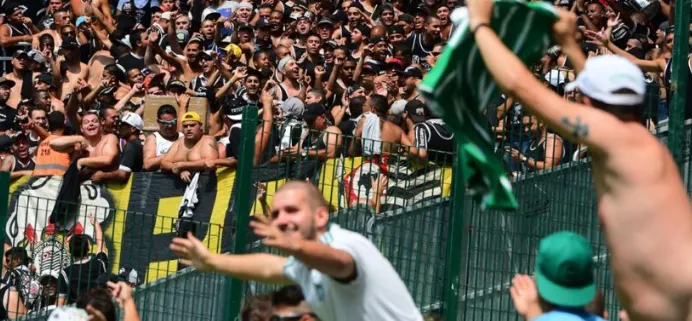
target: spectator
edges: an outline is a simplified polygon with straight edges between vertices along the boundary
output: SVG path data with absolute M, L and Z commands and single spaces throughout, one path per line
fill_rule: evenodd
M 289 155 L 296 156 L 300 153 L 302 157 L 315 158 L 321 160 L 329 158 L 335 158 L 341 154 L 342 134 L 339 128 L 333 125 L 333 120 L 323 104 L 314 103 L 306 106 L 302 116 L 307 125 L 310 130 L 306 138 L 301 141 L 300 145 L 293 146 L 289 151 Z
M 123 118 L 119 127 L 119 136 L 127 142 L 122 152 L 120 165 L 118 169 L 110 172 L 104 172 L 100 170 L 96 171 L 91 177 L 92 183 L 97 183 L 113 181 L 115 182 L 124 183 L 128 181 L 132 172 L 141 172 L 143 168 L 143 147 L 142 142 L 139 138 L 143 130 L 143 122 L 140 116 L 132 112 L 128 112 Z
M 204 135 L 202 128 L 202 120 L 200 115 L 195 112 L 187 112 L 182 116 L 183 138 L 176 141 L 171 147 L 162 161 L 161 166 L 163 170 L 170 171 L 179 176 L 184 182 L 190 182 L 193 172 L 202 171 L 208 169 L 205 162 L 219 158 L 217 142 L 212 136 Z
M 542 239 L 539 245 L 538 256 L 536 262 L 536 284 L 529 276 L 520 274 L 514 277 L 510 293 L 518 313 L 527 320 L 566 320 L 571 318 L 581 320 L 605 320 L 599 316 L 587 311 L 586 307 L 596 298 L 597 290 L 594 280 L 593 263 L 591 246 L 586 239 L 581 236 L 571 232 L 562 231 L 550 235 Z M 564 273 L 567 269 L 571 273 Z
M 530 132 L 532 136 L 526 154 L 522 153 L 515 149 L 511 149 L 511 156 L 514 161 L 519 161 L 527 167 L 529 172 L 551 168 L 560 164 L 561 160 L 567 155 L 564 148 L 562 138 L 556 134 L 547 131 L 547 127 L 545 123 L 537 120 L 536 116 L 531 116 L 529 119 Z
M 454 134 L 444 121 L 432 115 L 427 105 L 419 100 L 414 99 L 406 103 L 405 110 L 407 128 L 410 128 L 409 137 L 413 143 L 413 147 L 409 151 L 410 155 L 422 161 L 431 161 L 441 165 L 451 166 L 453 162 L 455 147 L 453 142 Z
M 9 79 L 4 77 L 0 77 L 0 134 L 3 134 L 13 128 L 15 123 L 16 111 L 13 107 L 10 107 L 7 103 L 11 93 L 12 89 L 15 85 L 15 81 Z
M 65 99 L 67 93 L 71 92 L 74 87 L 77 86 L 78 80 L 88 79 L 89 69 L 87 65 L 80 61 L 79 45 L 75 37 L 75 30 L 70 26 L 71 31 L 66 31 L 61 47 L 64 59 L 58 59 L 58 67 L 64 80 L 62 86 L 62 91 L 63 95 L 60 99 Z
M 3 56 L 12 56 L 13 60 L 10 64 L 4 63 L 3 70 L 3 74 L 10 73 L 13 69 L 12 67 L 19 63 L 19 61 L 15 61 L 16 57 L 20 56 L 21 54 L 33 40 L 32 34 L 39 32 L 34 26 L 31 19 L 23 16 L 23 8 L 16 2 L 11 2 L 3 4 L 6 22 L 0 28 L 0 44 L 3 48 Z M 18 98 L 15 103 L 19 101 Z M 17 105 L 11 105 L 14 107 Z
M 66 299 L 67 303 L 76 303 L 80 295 L 87 292 L 96 285 L 96 280 L 102 275 L 108 272 L 109 261 L 107 249 L 100 224 L 96 219 L 93 214 L 89 214 L 88 218 L 94 229 L 95 233 L 95 255 L 90 254 L 91 250 L 90 239 L 86 234 L 75 234 L 69 240 L 69 250 L 72 257 L 72 264 L 62 270 L 59 279 L 58 292 L 65 297 L 58 300 L 60 306 L 61 299 Z
M 254 321 L 270 321 L 272 316 L 272 296 L 268 294 L 264 294 L 262 295 L 257 295 L 246 297 L 245 305 L 241 311 L 241 320 Z
M 118 155 L 118 141 L 116 136 L 112 134 L 102 134 L 101 129 L 101 123 L 96 113 L 92 112 L 88 112 L 82 117 L 81 130 L 82 135 L 68 136 L 63 136 L 57 137 L 50 142 L 50 147 L 58 152 L 69 153 L 75 150 L 87 150 L 90 156 L 81 158 L 76 162 L 79 168 L 87 168 L 93 170 L 99 170 L 108 171 L 114 169 L 114 165 Z
M 305 300 L 303 293 L 299 287 L 295 285 L 288 285 L 290 286 L 285 286 L 272 293 L 271 303 L 272 305 L 272 319 L 277 318 L 281 320 L 290 319 L 305 321 L 315 321 L 319 320 L 315 314 L 311 310 L 308 304 Z
M 29 152 L 29 141 L 27 136 L 22 132 L 20 132 L 10 137 L 11 141 L 11 149 L 12 153 L 3 159 L 1 171 L 11 172 L 11 179 L 17 179 L 23 176 L 31 176 L 35 166 L 35 164 Z
M 159 126 L 159 131 L 155 132 L 147 137 L 144 147 L 144 151 L 143 169 L 149 171 L 159 170 L 163 159 L 170 149 L 173 144 L 180 139 L 183 135 L 177 131 L 178 125 L 177 113 L 175 108 L 170 105 L 161 105 L 157 111 L 157 122 Z
M 47 114 L 46 110 L 40 108 L 34 107 L 29 108 L 29 124 L 31 124 L 31 127 L 35 126 L 40 128 L 40 133 L 47 133 L 48 129 Z M 27 128 L 27 137 L 29 141 L 29 154 L 34 155 L 42 139 L 45 139 L 37 131 L 31 128 Z
M 52 147 L 52 142 L 57 138 L 65 135 L 65 117 L 63 113 L 55 111 L 49 114 L 47 118 L 49 135 L 42 140 L 37 149 L 35 159 L 35 167 L 32 176 L 63 176 L 70 164 L 71 158 L 71 154 L 67 152 L 60 152 Z M 33 130 L 40 131 L 39 127 Z M 81 145 L 79 149 L 81 152 Z

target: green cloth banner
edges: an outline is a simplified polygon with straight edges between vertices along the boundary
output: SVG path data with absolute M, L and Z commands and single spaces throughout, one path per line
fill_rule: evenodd
M 511 189 L 511 185 L 501 162 L 493 152 L 494 136 L 490 134 L 487 119 L 483 112 L 486 107 L 497 102 L 500 91 L 485 65 L 468 26 L 468 14 L 465 8 L 459 8 L 452 13 L 451 18 L 456 28 L 444 50 L 431 71 L 425 76 L 419 88 L 432 112 L 440 117 L 454 130 L 464 161 L 463 171 L 470 191 L 480 199 L 482 208 L 517 209 L 517 203 Z M 535 63 L 553 43 L 551 32 L 552 26 L 558 17 L 553 6 L 542 2 L 525 2 L 501 0 L 495 2 L 491 25 L 505 44 L 527 65 Z

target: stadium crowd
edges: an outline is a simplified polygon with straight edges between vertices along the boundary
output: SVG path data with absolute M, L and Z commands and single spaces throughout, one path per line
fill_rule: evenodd
M 188 183 L 194 173 L 235 166 L 239 153 L 241 125 L 250 105 L 259 108 L 254 159 L 255 165 L 293 160 L 400 154 L 415 160 L 448 162 L 444 155 L 454 151 L 453 134 L 445 123 L 430 112 L 416 86 L 433 66 L 454 30 L 449 14 L 464 3 L 458 0 L 332 0 L 312 1 L 290 0 L 61 0 L 25 1 L 7 0 L 3 2 L 0 29 L 1 64 L 0 91 L 0 170 L 10 172 L 13 180 L 23 176 L 64 175 L 72 165 L 78 169 L 81 179 L 102 182 L 126 182 L 134 171 L 168 171 Z M 587 55 L 615 54 L 625 56 L 647 72 L 647 80 L 654 85 L 656 111 L 645 116 L 656 123 L 667 118 L 674 27 L 668 23 L 673 4 L 663 0 L 653 9 L 615 0 L 558 0 L 554 4 L 578 14 L 576 37 Z M 508 171 L 517 174 L 541 170 L 588 156 L 585 148 L 568 144 L 509 97 L 502 96 L 496 105 L 486 107 L 490 126 L 496 135 L 498 153 L 504 153 Z M 569 99 L 575 99 L 569 60 L 557 47 L 546 53 L 535 72 L 549 86 Z M 83 253 L 71 253 L 75 261 L 91 259 L 96 270 L 108 260 L 106 252 L 90 257 L 86 240 L 79 240 Z M 91 285 L 74 280 L 81 286 L 67 299 L 54 292 L 49 306 L 75 302 Z M 7 277 L 0 293 L 9 293 L 12 303 L 23 305 L 16 278 Z M 25 254 L 11 252 L 5 268 L 22 266 Z M 9 309 L 5 300 L 3 318 L 25 314 L 33 308 Z M 203 112 L 192 111 L 193 101 L 202 101 Z M 59 276 L 50 276 L 55 283 L 70 283 Z M 145 123 L 157 124 L 158 129 L 147 130 Z

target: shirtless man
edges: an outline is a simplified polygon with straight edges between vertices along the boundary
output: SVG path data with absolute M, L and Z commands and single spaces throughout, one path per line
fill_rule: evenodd
M 23 81 L 24 77 L 24 73 L 28 71 L 29 60 L 27 52 L 19 50 L 14 53 L 11 63 L 12 67 L 12 71 L 6 74 L 5 78 L 14 82 L 10 96 L 6 104 L 13 108 L 17 108 L 18 105 L 22 98 L 21 94 Z
M 115 59 L 113 58 L 108 50 L 99 50 L 93 54 L 89 61 L 88 66 L 88 76 L 87 81 L 88 85 L 92 88 L 98 87 L 101 82 L 101 77 L 106 66 L 110 65 L 115 63 Z
M 63 59 L 58 59 L 58 65 L 61 70 L 63 64 L 67 67 L 66 75 L 67 81 L 63 81 L 62 86 L 62 95 L 59 99 L 64 100 L 67 94 L 70 93 L 80 79 L 88 79 L 89 71 L 88 66 L 80 61 L 80 57 L 79 46 L 75 38 L 71 37 L 67 37 L 63 39 L 61 48 L 63 52 Z
M 367 100 L 363 107 L 363 113 L 374 113 L 379 117 L 380 124 L 382 148 L 381 153 L 383 154 L 394 153 L 398 152 L 398 147 L 403 145 L 410 146 L 413 144 L 405 132 L 398 126 L 386 120 L 388 109 L 388 102 L 386 97 L 378 94 L 372 94 Z M 356 127 L 354 134 L 357 138 L 361 138 L 366 118 L 362 116 Z M 349 154 L 353 155 L 355 147 L 356 139 L 354 139 L 351 143 Z M 366 143 L 366 141 L 362 141 L 362 145 Z
M 202 49 L 202 39 L 194 37 L 188 42 L 183 51 L 184 57 L 182 58 L 172 54 L 169 54 L 162 50 L 158 43 L 159 37 L 158 33 L 152 32 L 149 39 L 149 45 L 154 51 L 158 55 L 167 62 L 176 66 L 180 66 L 182 71 L 182 81 L 188 84 L 203 71 L 200 62 L 199 54 Z M 176 41 L 170 43 L 172 50 L 175 51 L 174 47 L 179 46 Z M 151 62 L 145 60 L 145 64 L 149 64 Z
M 610 251 L 609 259 L 614 275 L 619 300 L 632 320 L 692 320 L 692 274 L 686 270 L 692 267 L 692 259 L 689 254 L 692 249 L 692 207 L 676 165 L 667 148 L 643 126 L 641 121 L 646 89 L 643 72 L 625 58 L 612 55 L 599 56 L 584 63 L 585 59 L 579 45 L 575 40 L 576 16 L 558 9 L 560 19 L 553 27 L 554 38 L 578 73 L 576 85 L 580 92 L 579 103 L 567 101 L 543 85 L 502 42 L 495 32 L 488 27 L 494 3 L 490 0 L 468 0 L 467 4 L 469 12 L 469 25 L 486 66 L 504 93 L 515 98 L 534 115 L 548 123 L 551 128 L 570 141 L 586 145 L 592 158 L 591 167 L 597 196 L 598 214 Z
M 57 137 L 50 142 L 50 147 L 59 152 L 71 152 L 74 150 L 82 150 L 84 156 L 77 161 L 77 166 L 81 169 L 86 168 L 95 171 L 111 171 L 117 169 L 118 147 L 118 140 L 116 136 L 112 134 L 102 134 L 101 129 L 101 125 L 98 114 L 93 112 L 86 112 L 82 118 L 80 128 L 82 135 L 63 136 Z
M 62 36 L 59 31 L 61 27 L 66 26 L 71 24 L 69 12 L 65 9 L 61 9 L 53 13 L 54 23 L 54 28 L 49 28 L 42 31 L 38 33 L 33 37 L 32 46 L 35 49 L 40 49 L 40 43 L 39 38 L 44 35 L 49 35 L 53 38 L 55 42 L 55 46 L 59 48 L 62 44 L 63 40 Z
M 190 181 L 192 177 L 192 172 L 197 171 L 207 170 L 206 162 L 219 158 L 218 146 L 216 141 L 212 136 L 203 134 L 202 120 L 199 114 L 195 112 L 186 112 L 182 118 L 183 138 L 179 139 L 173 144 L 168 152 L 161 162 L 161 166 L 164 171 L 170 171 L 179 176 L 186 183 Z

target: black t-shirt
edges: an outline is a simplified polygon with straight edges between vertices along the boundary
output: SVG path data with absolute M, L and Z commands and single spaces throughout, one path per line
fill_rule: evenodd
M 60 273 L 58 285 L 58 291 L 59 293 L 68 295 L 68 303 L 74 303 L 81 293 L 88 291 L 92 287 L 93 287 L 98 277 L 106 273 L 109 262 L 107 255 L 101 252 L 96 255 L 90 257 L 88 261 L 79 263 L 75 262 L 66 268 Z
M 434 44 L 426 44 L 424 41 L 424 37 L 425 33 L 423 32 L 419 34 L 414 33 L 406 40 L 405 44 L 411 49 L 412 61 L 413 64 L 419 64 L 423 66 L 426 70 L 430 70 L 431 68 L 430 64 L 427 62 L 427 58 L 433 50 Z
M 119 64 L 124 67 L 126 71 L 128 71 L 132 68 L 136 68 L 140 70 L 144 68 L 145 66 L 143 57 L 139 58 L 135 57 L 131 53 L 127 53 L 127 54 L 122 56 L 117 60 L 117 64 Z
M 6 131 L 15 128 L 15 119 L 17 114 L 15 109 L 10 107 L 5 104 L 0 104 L 0 131 Z
M 423 149 L 427 150 L 427 154 L 428 160 L 436 163 L 440 165 L 446 165 L 451 166 L 453 160 L 455 144 L 453 142 L 454 133 L 448 128 L 448 126 L 439 120 L 429 120 L 414 125 L 414 144 L 417 149 Z
M 141 172 L 143 169 L 143 146 L 142 141 L 138 139 L 134 139 L 127 142 L 127 143 L 123 149 L 123 152 L 120 165 L 120 169 L 125 170 L 131 172 Z

